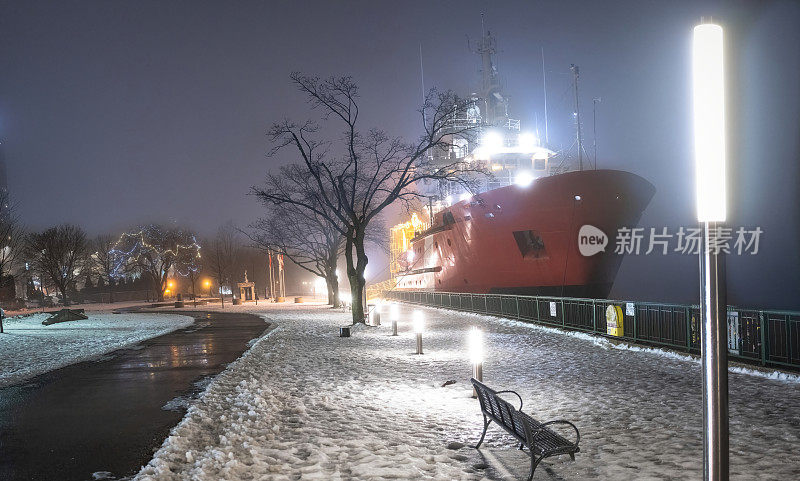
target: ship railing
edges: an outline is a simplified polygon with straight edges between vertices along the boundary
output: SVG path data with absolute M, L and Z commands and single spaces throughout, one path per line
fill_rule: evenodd
M 494 294 L 480 294 L 426 291 L 394 290 L 383 294 L 388 298 L 415 304 L 504 317 L 569 330 L 586 332 L 613 339 L 668 348 L 695 354 L 700 354 L 702 329 L 699 306 L 622 300 Z M 742 308 L 728 305 L 727 336 L 730 359 L 767 366 L 800 369 L 800 312 Z M 606 319 L 606 311 L 609 306 L 619 306 L 623 315 L 621 335 L 610 335 Z

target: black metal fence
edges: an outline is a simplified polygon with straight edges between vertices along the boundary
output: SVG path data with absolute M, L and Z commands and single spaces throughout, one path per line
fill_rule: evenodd
M 696 353 L 700 352 L 702 328 L 698 306 L 596 299 L 437 292 L 421 291 L 390 291 L 385 297 L 410 303 L 499 316 L 569 329 L 590 332 L 600 335 L 671 348 Z M 800 369 L 800 312 L 741 309 L 728 306 L 728 339 L 729 357 L 768 365 Z M 609 306 L 619 306 L 622 312 L 622 336 L 612 336 L 608 334 L 606 311 Z

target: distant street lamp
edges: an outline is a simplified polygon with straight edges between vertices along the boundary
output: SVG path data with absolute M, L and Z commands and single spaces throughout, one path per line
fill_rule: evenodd
M 420 310 L 414 310 L 412 314 L 413 325 L 414 331 L 416 335 L 416 342 L 417 350 L 416 354 L 420 355 L 423 354 L 422 340 L 422 336 L 424 329 L 424 313 Z
M 204 286 L 207 288 L 208 292 L 208 296 L 211 297 L 211 283 L 209 280 L 205 280 L 204 282 Z
M 473 368 L 473 378 L 479 381 L 483 382 L 482 373 L 482 366 L 484 358 L 483 343 L 483 332 L 476 327 L 471 327 L 469 334 L 468 341 L 470 356 Z M 477 392 L 473 387 L 473 397 L 477 397 Z
M 729 475 L 728 390 L 727 353 L 727 304 L 724 256 L 718 252 L 718 225 L 726 221 L 726 201 L 724 99 L 723 28 L 709 22 L 694 27 L 693 52 L 693 89 L 697 211 L 697 217 L 704 227 L 704 244 L 701 253 L 701 318 L 703 326 L 702 343 L 704 438 L 704 480 L 727 480 Z

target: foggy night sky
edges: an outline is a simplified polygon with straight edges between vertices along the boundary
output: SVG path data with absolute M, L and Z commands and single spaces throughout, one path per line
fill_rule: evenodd
M 0 1 L 0 134 L 8 168 L 9 187 L 25 223 L 33 230 L 68 221 L 82 225 L 90 234 L 115 233 L 140 222 L 176 221 L 209 236 L 229 218 L 242 227 L 257 217 L 262 209 L 247 192 L 272 167 L 291 158 L 266 158 L 268 124 L 285 116 L 303 120 L 307 115 L 301 96 L 289 85 L 288 76 L 294 70 L 317 75 L 352 74 L 362 87 L 362 129 L 379 126 L 410 139 L 418 136 L 420 96 L 419 45 L 423 48 L 425 84 L 466 94 L 477 90 L 479 57 L 468 52 L 466 37 L 480 38 L 480 12 L 499 41 L 498 65 L 511 101 L 510 116 L 522 119 L 523 130 L 534 130 L 536 114 L 543 132 L 541 47 L 545 47 L 551 143 L 570 145 L 573 135 L 569 64 L 581 67 L 581 100 L 587 151 L 591 151 L 591 99 L 598 96 L 598 167 L 627 170 L 645 177 L 658 191 L 639 224 L 644 227 L 695 226 L 691 112 L 690 31 L 703 15 L 726 24 L 727 45 L 730 225 L 763 228 L 759 255 L 728 257 L 729 303 L 749 307 L 800 309 L 800 195 L 800 2 L 667 2 L 641 1 L 623 2 L 430 2 L 302 2 Z M 698 303 L 697 258 L 693 255 L 626 256 L 611 296 L 654 301 Z M 374 255 L 369 269 L 383 270 L 386 260 Z

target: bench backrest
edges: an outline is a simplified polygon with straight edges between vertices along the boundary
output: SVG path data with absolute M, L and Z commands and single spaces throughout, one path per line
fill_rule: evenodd
M 498 393 L 479 381 L 472 379 L 482 411 L 485 415 L 499 424 L 516 437 L 529 443 L 530 440 L 529 428 L 522 418 L 527 415 L 518 411 L 507 401 L 501 398 Z

